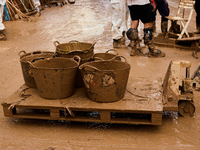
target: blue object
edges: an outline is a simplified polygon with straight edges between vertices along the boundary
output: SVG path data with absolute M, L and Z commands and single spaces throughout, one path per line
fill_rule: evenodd
M 10 21 L 10 18 L 8 10 L 5 4 L 4 6 L 5 16 L 5 20 L 8 21 Z

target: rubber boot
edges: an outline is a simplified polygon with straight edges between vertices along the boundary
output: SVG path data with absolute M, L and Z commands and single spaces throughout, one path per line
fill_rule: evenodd
M 7 40 L 5 32 L 5 30 L 0 30 L 0 41 L 6 41 Z
M 130 43 L 131 48 L 132 48 L 130 52 L 130 56 L 135 56 L 136 55 L 137 47 L 136 49 L 137 41 L 135 40 L 131 40 Z
M 129 47 L 130 46 L 131 47 L 130 56 L 141 55 L 141 51 L 139 49 L 140 46 L 138 34 L 138 30 L 136 29 L 130 28 L 126 33 L 127 36 L 130 41 Z
M 148 46 L 149 52 L 148 58 L 149 57 L 164 57 L 165 55 L 165 53 L 158 49 L 156 49 L 153 41 L 152 28 L 153 27 L 148 27 L 150 28 L 145 28 L 144 31 L 144 44 Z
M 166 37 L 168 30 L 168 21 L 162 21 L 161 24 L 161 31 L 164 35 Z
M 124 45 L 125 45 L 126 38 L 125 37 L 125 31 L 122 32 L 121 44 Z
M 119 39 L 113 39 L 113 48 L 122 48 L 127 47 L 125 45 L 126 37 L 125 39 L 125 34 L 126 34 L 124 30 L 122 33 L 122 37 Z

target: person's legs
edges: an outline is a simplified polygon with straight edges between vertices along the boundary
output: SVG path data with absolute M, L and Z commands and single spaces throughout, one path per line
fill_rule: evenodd
M 144 44 L 148 46 L 149 50 L 149 57 L 164 57 L 165 55 L 165 53 L 158 49 L 156 49 L 153 41 L 152 27 L 147 27 L 149 28 L 144 28 Z
M 139 22 L 139 20 L 135 20 L 133 21 L 132 22 L 131 27 L 126 33 L 127 36 L 130 41 L 130 47 L 132 48 L 130 52 L 131 57 L 132 56 L 136 55 L 137 51 L 137 47 L 139 44 L 138 30 L 137 29 Z
M 157 4 L 158 5 L 157 8 L 161 16 L 161 30 L 163 34 L 164 32 L 165 36 L 168 30 L 168 18 L 167 20 L 166 16 L 169 16 L 169 12 L 170 12 L 167 1 L 165 0 L 155 0 L 158 1 Z
M 123 45 L 125 45 L 125 32 L 127 29 L 127 7 L 126 0 L 111 0 L 112 17 L 112 32 L 113 46 L 114 48 L 121 47 Z
M 196 28 L 195 33 L 196 33 L 200 34 L 200 8 L 199 10 L 200 6 L 200 1 L 198 0 L 196 0 L 195 4 L 196 18 Z
M 4 5 L 0 5 L 0 40 L 6 40 L 6 36 L 4 32 L 5 28 L 5 27 L 2 22 L 3 22 L 3 17 Z
M 140 6 L 132 5 L 133 6 L 129 6 L 130 13 L 132 21 L 131 23 L 131 27 L 126 33 L 127 36 L 130 41 L 130 44 L 129 44 L 132 49 L 131 48 L 130 55 L 133 56 L 137 54 L 137 45 L 139 48 L 139 43 L 138 30 L 137 30 L 139 23 L 139 16 L 138 12 L 140 8 Z
M 155 49 L 154 43 L 153 40 L 153 36 L 152 31 L 153 33 L 152 22 L 152 15 L 151 8 L 150 4 L 146 4 L 148 5 L 143 5 L 143 10 L 145 10 L 145 14 L 144 12 L 140 17 L 140 18 L 144 25 L 144 39 L 143 37 L 144 41 L 144 44 L 148 46 L 149 50 L 149 57 L 153 56 L 156 57 L 164 57 L 165 55 L 165 53 L 159 50 Z

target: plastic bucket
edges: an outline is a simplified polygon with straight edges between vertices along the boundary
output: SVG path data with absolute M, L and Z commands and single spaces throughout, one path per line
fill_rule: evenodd
M 117 56 L 115 57 L 109 61 L 97 61 L 89 62 L 82 64 L 79 68 L 81 71 L 81 73 L 84 83 L 88 97 L 93 101 L 98 102 L 114 102 L 119 100 L 123 98 L 126 88 L 130 70 L 130 65 L 125 61 L 126 62 L 119 61 L 115 61 L 116 57 L 121 57 L 122 59 L 122 56 Z
M 52 57 L 54 53 L 53 52 L 43 51 L 45 52 L 40 51 L 36 51 L 29 53 L 24 52 L 26 51 L 20 51 L 18 55 L 20 56 L 20 60 L 23 76 L 24 80 L 26 85 L 32 88 L 36 88 L 36 86 L 34 78 L 29 75 L 29 70 L 30 64 L 27 62 L 31 62 L 35 59 L 40 58 L 50 58 Z
M 54 44 L 56 48 L 56 52 L 58 56 L 63 57 L 71 58 L 75 56 L 76 55 L 80 57 L 82 59 L 86 59 L 92 57 L 94 53 L 94 47 L 95 43 L 91 44 L 93 43 L 88 43 L 75 41 L 71 41 L 68 43 L 63 43 L 61 44 L 57 41 L 55 41 Z
M 56 56 L 59 57 L 71 58 L 77 55 L 78 56 L 81 58 L 80 65 L 87 62 L 91 61 L 94 54 L 94 51 L 93 53 L 95 42 L 94 44 L 81 42 L 75 41 L 70 41 L 69 43 L 65 43 L 61 44 L 57 41 L 55 41 L 54 44 L 56 47 Z M 84 84 L 81 75 L 80 71 L 78 70 L 77 74 L 76 85 L 75 87 L 77 88 L 84 87 Z
M 77 69 L 79 65 L 80 61 L 80 57 L 76 56 L 73 58 L 61 58 L 63 57 L 57 58 L 53 58 L 41 60 L 38 60 L 33 63 L 29 62 L 31 66 L 31 70 L 30 68 L 29 73 L 32 77 L 34 77 L 39 93 L 40 96 L 44 98 L 51 99 L 65 98 L 70 96 L 73 95 L 75 89 L 75 85 Z

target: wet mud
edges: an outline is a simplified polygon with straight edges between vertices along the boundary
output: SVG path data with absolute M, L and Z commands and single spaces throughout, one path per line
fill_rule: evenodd
M 19 149 L 58 150 L 103 150 L 140 149 L 190 149 L 195 150 L 200 149 L 200 92 L 194 92 L 194 104 L 196 108 L 194 117 L 180 117 L 177 112 L 163 112 L 162 125 L 158 126 L 135 125 L 113 124 L 91 123 L 83 123 L 73 122 L 40 120 L 8 118 L 4 117 L 3 111 L 3 107 L 0 108 L 0 149 Z M 21 68 L 20 59 L 18 53 L 23 50 L 30 52 L 38 50 L 55 52 L 56 48 L 52 42 L 57 41 L 64 43 L 74 40 L 92 43 L 96 42 L 94 49 L 95 53 L 103 53 L 112 48 L 111 27 L 111 16 L 110 1 L 106 0 L 81 0 L 72 5 L 68 4 L 62 7 L 58 6 L 46 7 L 41 13 L 43 14 L 39 17 L 33 17 L 32 22 L 24 21 L 10 21 L 4 22 L 6 29 L 7 41 L 0 41 L 0 102 L 2 102 L 15 91 L 19 89 L 24 82 Z M 118 54 L 126 57 L 127 61 L 131 66 L 130 77 L 159 77 L 164 80 L 165 74 L 168 68 L 169 63 L 173 60 L 186 60 L 190 61 L 192 65 L 190 70 L 192 75 L 199 65 L 199 59 L 192 58 L 192 51 L 175 48 L 161 47 L 156 46 L 167 54 L 165 58 L 150 58 L 141 56 L 131 57 L 129 54 L 130 49 L 126 48 L 121 49 L 117 49 Z M 176 9 L 178 6 L 178 1 L 169 0 L 170 14 L 176 14 Z M 195 31 L 195 12 L 188 28 L 188 31 Z M 158 12 L 156 26 L 157 24 L 157 33 L 160 33 L 160 16 Z M 143 34 L 143 25 L 140 24 L 139 32 L 142 39 Z M 181 70 L 181 78 L 185 78 L 185 70 Z M 125 42 L 128 44 L 128 40 Z

